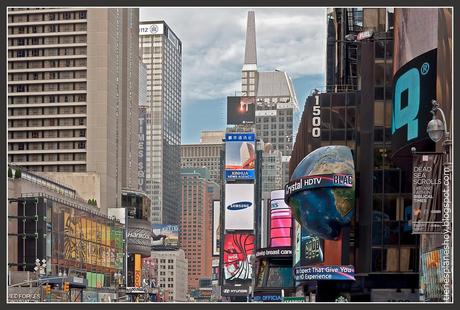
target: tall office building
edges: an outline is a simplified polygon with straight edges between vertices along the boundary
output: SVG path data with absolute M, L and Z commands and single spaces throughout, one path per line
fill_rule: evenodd
M 121 188 L 136 184 L 137 150 L 137 93 L 138 69 L 137 65 L 138 45 L 138 9 L 72 8 L 48 8 L 9 8 L 8 16 L 8 162 L 54 178 L 76 189 L 85 199 L 96 198 L 103 212 L 109 207 L 120 206 Z
M 219 185 L 213 182 L 209 179 L 209 173 L 207 168 L 181 168 L 182 188 L 182 209 L 180 243 L 184 251 L 189 264 L 188 269 L 188 281 L 189 291 L 199 288 L 199 282 L 200 278 L 211 278 L 212 272 L 212 211 L 213 199 L 220 199 L 214 195 L 218 193 Z
M 256 96 L 256 102 L 255 121 L 257 138 L 267 143 L 271 143 L 274 150 L 278 150 L 282 152 L 283 168 L 283 184 L 288 182 L 288 161 L 292 150 L 293 134 L 293 117 L 294 111 L 298 109 L 296 94 L 291 79 L 287 73 L 277 70 L 270 72 L 258 72 L 257 67 L 256 32 L 255 31 L 255 14 L 251 10 L 248 14 L 244 65 L 242 69 L 242 96 Z
M 177 194 L 181 191 L 180 182 L 180 152 L 181 130 L 181 83 L 182 61 L 182 43 L 167 24 L 163 21 L 142 21 L 139 28 L 139 44 L 142 61 L 147 66 L 147 93 L 148 105 L 146 113 L 146 192 L 151 198 L 152 202 L 151 223 L 178 224 L 181 204 L 180 199 Z

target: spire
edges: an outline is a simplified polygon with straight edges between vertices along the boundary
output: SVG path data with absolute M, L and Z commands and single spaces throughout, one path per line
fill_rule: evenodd
M 248 11 L 247 24 L 246 37 L 245 56 L 243 70 L 256 70 L 257 60 L 256 42 L 255 23 L 255 15 L 254 11 Z

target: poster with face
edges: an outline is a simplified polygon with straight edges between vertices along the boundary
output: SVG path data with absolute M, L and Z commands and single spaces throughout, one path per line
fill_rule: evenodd
M 254 254 L 254 235 L 250 234 L 245 234 L 234 233 L 224 235 L 224 251 L 223 255 L 224 267 L 224 277 L 227 282 L 244 282 L 252 280 L 252 268 L 251 259 Z

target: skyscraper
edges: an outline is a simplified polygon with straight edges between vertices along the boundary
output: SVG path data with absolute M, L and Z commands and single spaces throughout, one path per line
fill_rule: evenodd
M 139 44 L 142 60 L 147 68 L 147 96 L 148 104 L 146 114 L 146 191 L 152 201 L 151 224 L 157 223 L 170 224 L 178 224 L 181 204 L 178 194 L 181 190 L 180 183 L 180 151 L 181 129 L 181 83 L 182 61 L 182 43 L 167 24 L 163 21 L 142 21 L 139 28 Z
M 137 150 L 137 94 L 138 68 L 137 64 L 138 46 L 138 9 L 70 8 L 48 8 L 9 8 L 8 16 L 8 162 L 48 176 L 76 189 L 84 199 L 95 198 L 104 213 L 108 207 L 120 206 L 121 187 L 136 184 Z
M 283 168 L 283 184 L 288 182 L 288 161 L 292 150 L 293 134 L 293 114 L 297 108 L 297 100 L 291 79 L 287 73 L 277 70 L 270 72 L 258 72 L 257 67 L 256 32 L 255 31 L 255 14 L 252 10 L 248 14 L 244 64 L 242 70 L 242 96 L 256 96 L 256 132 L 258 139 L 262 140 L 266 143 L 271 143 L 274 150 L 278 150 L 282 152 Z
M 209 173 L 207 168 L 181 168 L 182 186 L 182 207 L 180 243 L 185 253 L 188 263 L 188 282 L 189 290 L 198 288 L 200 278 L 211 278 L 212 272 L 212 211 L 213 199 L 218 199 L 218 184 L 209 180 Z

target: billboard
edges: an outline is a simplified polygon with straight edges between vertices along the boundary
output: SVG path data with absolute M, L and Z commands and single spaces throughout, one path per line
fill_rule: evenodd
M 340 266 L 306 266 L 296 267 L 294 270 L 294 276 L 296 281 L 303 281 L 326 280 L 355 280 L 354 275 L 354 266 L 350 265 Z
M 151 253 L 151 245 L 153 237 L 149 221 L 141 219 L 128 219 L 127 228 L 127 239 L 128 243 L 127 245 L 128 249 L 128 253 L 133 253 L 140 254 L 144 257 L 149 257 Z
M 142 278 L 142 264 L 141 255 L 139 254 L 134 254 L 134 286 L 137 287 L 141 287 L 142 283 L 141 284 Z
M 218 256 L 220 252 L 220 230 L 221 232 L 220 223 L 220 201 L 213 201 L 213 233 L 212 237 L 213 251 L 213 256 Z
M 436 70 L 437 49 L 433 49 L 411 60 L 401 67 L 395 74 L 393 80 L 393 97 L 392 120 L 392 156 L 395 157 L 402 151 L 407 154 L 413 146 L 419 149 L 429 150 L 433 148 L 434 144 L 429 137 L 426 130 L 428 122 L 430 121 L 432 116 L 430 112 L 432 108 L 431 101 L 436 98 L 436 80 L 437 68 Z
M 254 253 L 254 235 L 250 234 L 245 234 L 233 233 L 231 234 L 225 234 L 224 239 L 223 252 L 223 258 L 224 278 L 226 282 L 250 282 L 252 278 L 252 265 L 251 260 Z
M 324 262 L 324 240 L 316 236 L 311 234 L 305 229 L 301 229 L 300 254 L 300 266 L 308 266 L 313 265 Z
M 254 230 L 254 184 L 226 184 L 225 187 L 225 230 Z
M 270 247 L 282 247 L 291 245 L 291 240 L 292 218 L 291 208 L 284 202 L 284 190 L 280 190 L 276 191 L 271 191 L 271 205 L 270 214 L 271 218 L 270 225 Z
M 255 161 L 256 157 L 255 146 L 255 133 L 227 133 L 225 136 L 226 145 L 225 154 L 225 174 L 226 180 L 253 180 L 255 177 Z
M 248 97 L 232 96 L 228 96 L 227 99 L 227 125 L 253 124 L 254 124 L 255 120 L 255 111 L 256 101 L 255 97 Z
M 156 224 L 152 224 L 152 231 L 154 235 L 152 242 L 152 247 L 157 248 L 155 249 L 174 247 L 179 247 L 179 226 L 177 225 Z
M 350 148 L 343 146 L 325 146 L 311 152 L 297 165 L 292 174 L 290 182 L 285 187 L 285 201 L 292 208 L 294 216 L 298 222 L 312 233 L 323 239 L 332 240 L 338 240 L 342 226 L 348 225 L 352 219 L 355 202 L 355 174 L 354 161 Z
M 451 301 L 451 296 L 444 291 L 444 284 L 448 284 L 450 286 L 450 281 L 446 281 L 447 272 L 451 272 L 449 265 L 444 266 L 445 258 L 445 250 L 442 248 L 425 253 L 421 253 L 420 289 L 424 294 L 424 301 Z M 448 270 L 444 270 L 445 267 Z
M 443 163 L 442 154 L 413 154 L 412 187 L 412 201 L 413 205 L 412 216 L 412 233 L 417 234 L 438 233 L 442 233 L 442 171 Z

